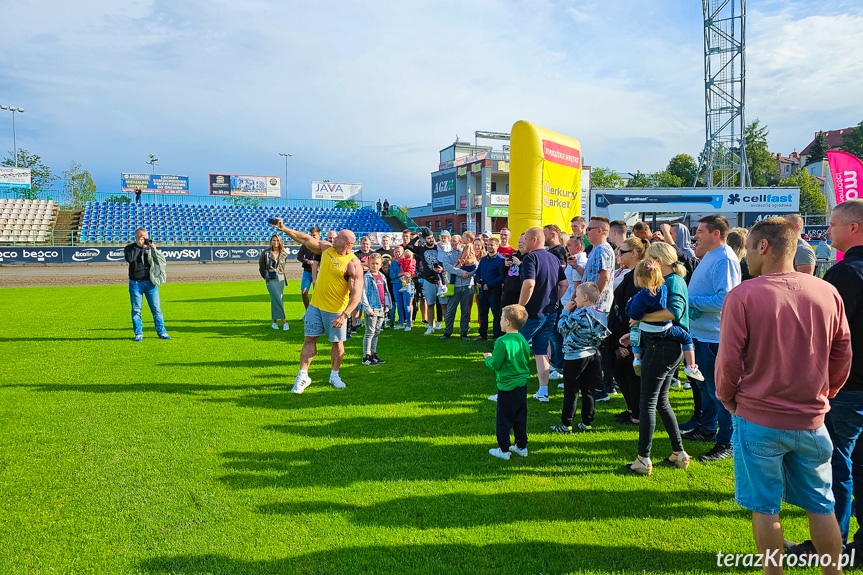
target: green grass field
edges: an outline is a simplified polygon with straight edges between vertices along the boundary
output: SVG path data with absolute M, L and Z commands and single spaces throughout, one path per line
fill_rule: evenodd
M 622 395 L 600 405 L 595 435 L 552 436 L 546 431 L 559 421 L 561 389 L 549 404 L 529 403 L 530 457 L 501 461 L 486 454 L 494 445 L 494 378 L 479 356 L 491 343 L 441 341 L 416 329 L 410 333 L 385 331 L 378 346 L 386 366 L 360 366 L 362 337 L 349 340 L 342 376 L 349 388 L 339 391 L 325 383 L 329 371 L 328 344 L 311 367 L 312 386 L 302 395 L 290 394 L 302 339 L 298 282 L 290 282 L 285 299 L 292 330 L 276 332 L 269 327 L 269 300 L 262 282 L 164 285 L 160 294 L 171 341 L 157 340 L 146 310 L 144 343 L 133 343 L 127 289 L 123 287 L 0 289 L 0 339 L 3 358 L 0 402 L 0 573 L 221 573 L 717 573 L 716 552 L 755 552 L 748 513 L 734 504 L 732 461 L 691 466 L 688 472 L 657 466 L 651 478 L 628 476 L 621 468 L 636 455 L 637 430 L 614 425 L 612 415 L 623 409 Z M 787 538 L 807 538 L 806 515 L 792 507 L 783 512 Z M 690 392 L 672 391 L 680 420 L 690 417 Z M 655 461 L 670 454 L 667 435 L 659 428 L 654 446 Z M 687 444 L 693 456 L 708 450 L 709 444 Z

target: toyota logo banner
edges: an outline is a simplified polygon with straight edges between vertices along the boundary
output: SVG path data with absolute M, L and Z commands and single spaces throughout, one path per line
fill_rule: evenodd
M 121 262 L 125 263 L 124 248 L 115 246 L 109 247 L 56 247 L 34 246 L 0 246 L 0 264 L 54 263 L 79 264 Z M 167 261 L 186 262 L 251 261 L 256 261 L 269 246 L 164 246 L 159 248 Z M 290 259 L 295 258 L 298 252 L 298 246 L 285 246 Z

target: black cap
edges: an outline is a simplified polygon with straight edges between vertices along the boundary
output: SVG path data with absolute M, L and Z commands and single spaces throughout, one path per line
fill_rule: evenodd
M 423 238 L 431 236 L 433 236 L 433 232 L 427 227 L 421 227 L 420 230 L 421 235 Z

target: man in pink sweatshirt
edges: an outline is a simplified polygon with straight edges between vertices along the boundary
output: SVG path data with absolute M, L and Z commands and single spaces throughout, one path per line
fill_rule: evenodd
M 793 260 L 796 247 L 796 230 L 783 218 L 768 218 L 754 225 L 747 240 L 747 259 L 753 280 L 742 283 L 729 292 L 722 309 L 719 350 L 716 360 L 716 396 L 732 415 L 736 503 L 752 511 L 754 538 L 760 553 L 777 558 L 781 555 L 784 542 L 779 514 L 782 499 L 807 511 L 812 540 L 819 554 L 831 556 L 833 565 L 822 565 L 823 573 L 838 573 L 843 541 L 834 514 L 830 460 L 832 445 L 823 420 L 829 408 L 828 398 L 834 397 L 848 377 L 851 363 L 850 331 L 838 290 L 816 277 L 794 271 Z M 782 573 L 782 566 L 765 562 L 764 573 Z

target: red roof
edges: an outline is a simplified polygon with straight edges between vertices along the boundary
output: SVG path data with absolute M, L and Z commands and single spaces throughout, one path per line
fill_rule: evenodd
M 856 127 L 845 128 L 845 129 L 826 131 L 824 133 L 826 137 L 827 147 L 832 150 L 839 148 L 842 144 L 844 134 L 846 134 Z M 800 153 L 801 156 L 810 154 L 812 146 L 813 147 L 818 136 L 818 132 L 816 132 L 812 141 Z

